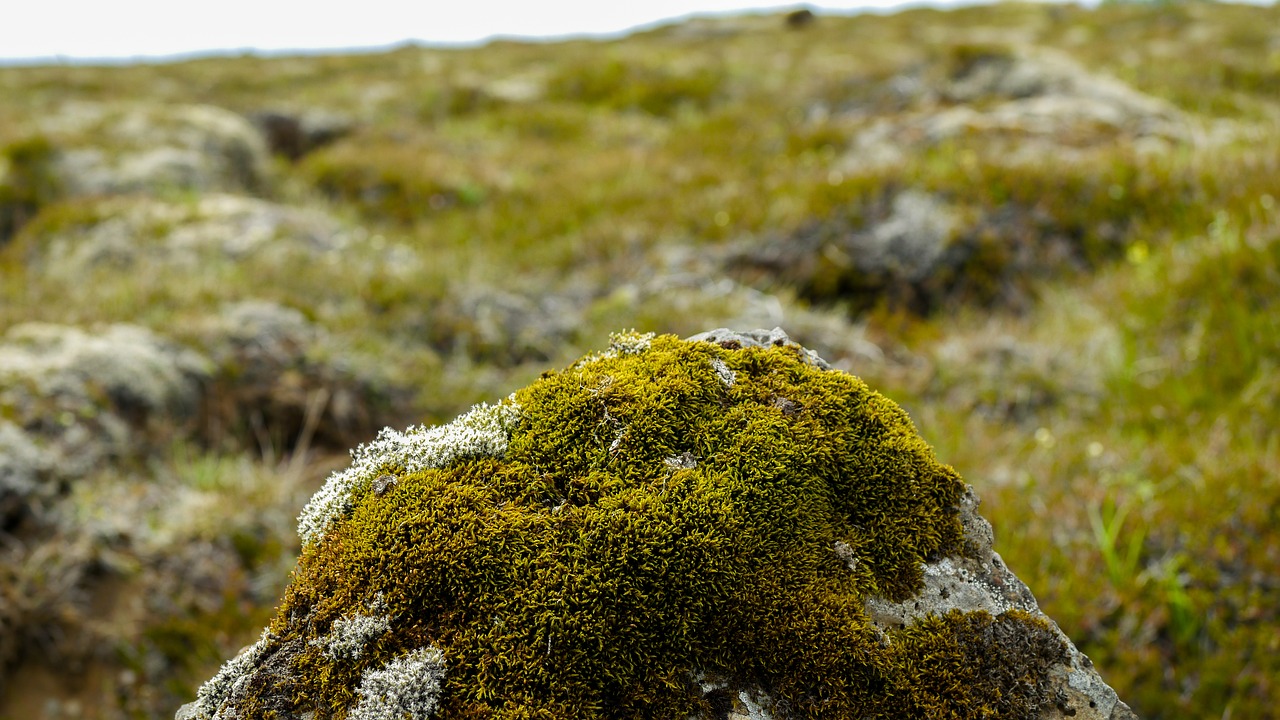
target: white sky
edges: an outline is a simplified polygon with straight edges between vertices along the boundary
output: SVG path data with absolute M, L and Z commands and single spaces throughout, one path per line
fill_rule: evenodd
M 0 62 L 35 59 L 131 58 L 252 49 L 265 51 L 370 48 L 414 40 L 430 43 L 470 43 L 494 36 L 547 37 L 582 34 L 607 34 L 686 15 L 798 6 L 759 0 L 652 0 L 629 3 L 612 0 L 431 0 L 416 3 L 403 0 L 158 0 L 0 0 Z M 847 12 L 857 9 L 881 9 L 907 4 L 900 0 L 863 0 L 859 2 L 818 2 L 814 9 Z M 937 0 L 911 3 L 941 6 L 973 2 L 964 0 Z

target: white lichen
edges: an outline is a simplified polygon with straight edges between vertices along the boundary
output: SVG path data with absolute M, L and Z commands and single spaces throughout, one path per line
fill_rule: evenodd
M 763 694 L 757 695 L 747 690 L 741 690 L 737 696 L 746 709 L 750 720 L 773 720 L 771 713 L 766 709 L 766 705 L 770 704 L 769 698 Z
M 433 468 L 443 468 L 460 459 L 482 457 L 499 457 L 505 454 L 511 432 L 519 420 L 521 409 L 513 396 L 493 406 L 483 402 L 446 425 L 432 427 L 412 426 L 403 433 L 385 427 L 373 442 L 361 445 L 352 452 L 353 463 L 346 470 L 334 473 L 309 501 L 298 518 L 298 531 L 304 546 L 319 542 L 331 522 L 345 514 L 354 506 L 357 491 L 371 486 L 374 480 L 388 468 L 394 468 L 401 473 L 410 474 Z
M 354 660 L 359 658 L 368 644 L 389 630 L 392 618 L 387 614 L 388 608 L 380 592 L 371 603 L 369 609 L 377 614 L 357 614 L 342 617 L 334 621 L 329 633 L 311 641 L 312 645 L 321 647 L 325 655 L 334 660 Z
M 638 354 L 648 350 L 656 334 L 651 332 L 641 333 L 634 331 L 610 333 L 609 347 L 606 351 L 589 354 L 575 363 L 573 367 L 580 368 L 598 362 L 625 356 Z
M 234 716 L 235 710 L 227 701 L 233 696 L 250 675 L 270 642 L 276 638 L 265 628 L 260 639 L 223 665 L 219 671 L 198 690 L 196 699 L 195 717 L 210 720 L 218 720 Z
M 719 358 L 712 358 L 711 364 L 716 373 L 718 379 L 725 387 L 732 387 L 736 381 L 736 373 L 731 369 Z
M 634 355 L 648 350 L 653 340 L 656 336 L 654 332 L 642 333 L 631 331 L 610 334 L 609 349 L 621 355 Z
M 834 545 L 834 552 L 847 567 L 851 570 L 856 570 L 859 560 L 850 544 L 844 541 L 837 540 Z
M 359 700 L 347 716 L 350 720 L 424 720 L 432 715 L 437 708 L 446 666 L 445 655 L 437 648 L 428 646 L 391 661 L 381 669 L 370 669 L 363 674 L 358 690 Z

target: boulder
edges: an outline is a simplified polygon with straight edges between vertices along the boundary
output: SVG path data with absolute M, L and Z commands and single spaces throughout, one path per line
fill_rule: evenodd
M 172 194 L 176 192 L 217 192 L 258 193 L 266 188 L 269 151 L 261 135 L 247 119 L 224 109 L 203 105 L 152 105 L 121 103 L 112 104 L 73 102 L 33 123 L 11 143 L 0 147 L 0 245 L 10 238 L 43 207 L 63 199 L 128 194 Z
M 536 291 L 517 288 L 502 289 L 478 283 L 465 283 L 458 286 L 430 309 L 425 334 L 436 349 L 449 354 L 461 354 L 475 360 L 509 366 L 531 361 L 546 361 L 556 356 L 559 349 L 572 342 L 583 320 L 583 309 L 591 300 L 585 292 L 553 292 L 544 287 Z
M 839 208 L 786 234 L 766 233 L 737 241 L 709 254 L 718 255 L 723 268 L 744 282 L 765 288 L 788 287 L 810 301 L 839 303 L 855 313 L 881 306 L 925 316 L 960 303 L 1020 311 L 1029 308 L 1041 280 L 1084 271 L 1118 255 L 1125 239 L 1120 224 L 1103 218 L 1083 228 L 1078 219 L 1056 217 L 1043 208 L 1013 201 L 991 208 L 949 200 L 944 194 L 888 185 L 877 196 Z
M 992 549 L 993 529 L 977 513 L 977 497 L 952 469 L 939 463 L 902 409 L 852 376 L 831 368 L 776 329 L 746 333 L 718 330 L 689 339 L 628 333 L 615 336 L 609 346 L 493 404 L 481 404 L 445 426 L 388 430 L 354 452 L 351 467 L 333 474 L 298 517 L 303 550 L 275 618 L 256 642 L 227 663 L 176 716 L 187 720 L 338 715 L 352 718 L 457 717 L 888 718 L 907 717 L 1134 718 Z
M 783 242 L 753 239 L 740 243 L 728 252 L 727 267 L 750 280 L 779 280 L 798 289 L 803 296 L 817 300 L 846 299 L 858 310 L 883 301 L 921 311 L 929 310 L 945 293 L 944 288 L 972 253 L 962 241 L 962 232 L 969 229 L 964 213 L 936 195 L 910 189 L 888 195 L 872 209 L 871 218 L 858 224 L 838 216 L 807 224 Z

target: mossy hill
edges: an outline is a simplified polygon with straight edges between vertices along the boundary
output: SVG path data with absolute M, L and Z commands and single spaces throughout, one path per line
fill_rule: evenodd
M 381 427 L 439 423 L 574 361 L 621 327 L 686 336 L 709 327 L 783 327 L 795 339 L 907 407 L 921 435 L 977 489 L 1003 555 L 1051 616 L 1143 718 L 1270 718 L 1279 702 L 1280 536 L 1280 354 L 1280 8 L 1193 2 L 1082 7 L 1015 3 L 786 22 L 780 14 L 694 19 L 612 39 L 441 48 L 413 46 L 353 55 L 239 56 L 117 66 L 0 67 L 0 534 L 0 613 L 0 717 L 61 719 L 79 707 L 107 717 L 165 717 L 268 622 L 301 550 L 293 518 L 334 466 Z M 183 376 L 183 408 L 153 402 L 123 358 L 146 356 L 173 373 L 192 352 L 200 372 Z M 55 368 L 32 339 L 61 348 Z

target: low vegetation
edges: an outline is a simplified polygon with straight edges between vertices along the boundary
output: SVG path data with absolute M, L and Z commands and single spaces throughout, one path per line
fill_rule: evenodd
M 1081 7 L 1023 4 L 836 18 L 789 28 L 781 16 L 697 19 L 620 38 L 446 49 L 412 46 L 361 55 L 211 58 L 151 65 L 0 67 L 0 353 L 11 329 L 31 321 L 94 328 L 129 322 L 208 355 L 222 429 L 168 426 L 147 447 L 54 484 L 35 509 L 13 510 L 0 491 L 0 597 L 0 718 L 40 713 L 46 686 L 114 717 L 168 717 L 225 658 L 257 638 L 300 550 L 292 520 L 353 437 L 382 424 L 443 423 L 476 402 L 499 400 L 627 328 L 685 336 L 717 326 L 776 326 L 903 406 L 938 457 L 976 487 L 1004 560 L 1142 718 L 1271 717 L 1280 695 L 1280 257 L 1280 8 L 1205 3 Z M 224 306 L 249 300 L 277 306 L 317 333 L 265 373 L 248 350 L 219 355 L 207 329 Z M 221 109 L 173 116 L 209 119 L 233 143 L 184 145 L 193 130 L 151 155 L 131 137 L 71 121 L 104 108 L 195 106 Z M 266 157 L 239 123 L 262 111 L 333 113 L 347 124 L 301 157 Z M 11 425 L 36 438 L 60 438 L 60 420 L 6 405 L 7 367 L 0 361 L 0 442 Z M 206 181 L 191 147 L 233 147 L 239 155 L 213 167 L 253 167 L 253 182 Z M 276 207 L 303 208 L 324 218 L 272 225 Z M 88 170 L 134 173 L 128 183 L 89 185 Z M 102 395 L 91 402 L 129 420 L 126 398 Z M 351 423 L 327 432 L 339 401 L 359 409 Z M 156 601 L 147 612 L 126 611 L 140 587 Z M 100 511 L 109 505 L 147 520 L 130 524 Z M 252 213 L 218 196 L 254 194 Z M 242 421 L 227 419 L 229 396 L 245 406 Z M 280 388 L 236 386 L 278 374 Z M 168 579 L 198 577 L 206 594 Z

